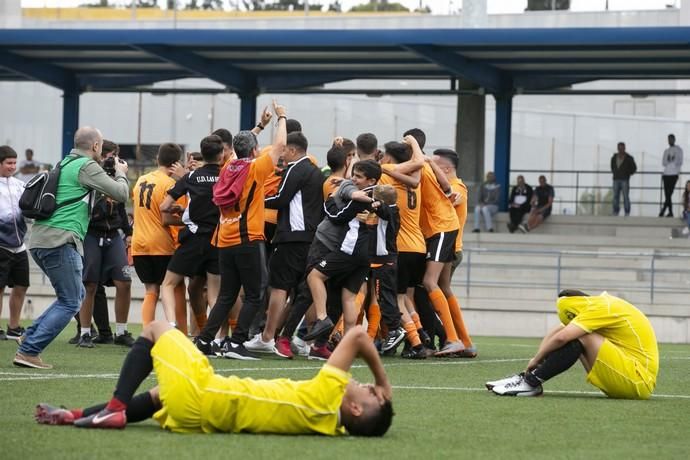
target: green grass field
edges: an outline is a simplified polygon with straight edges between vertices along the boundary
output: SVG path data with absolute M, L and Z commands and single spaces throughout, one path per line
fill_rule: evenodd
M 394 388 L 395 419 L 389 432 L 383 439 L 331 438 L 312 436 L 232 435 L 182 435 L 165 432 L 152 422 L 133 425 L 122 431 L 79 430 L 75 428 L 37 425 L 32 416 L 35 403 L 46 402 L 73 407 L 82 407 L 109 399 L 127 349 L 105 344 L 95 349 L 78 349 L 65 343 L 75 328 L 71 326 L 46 350 L 44 360 L 55 365 L 55 370 L 41 371 L 12 367 L 11 360 L 16 349 L 14 342 L 0 342 L 0 440 L 5 452 L 13 452 L 22 458 L 114 458 L 283 459 L 358 458 L 397 459 L 504 458 L 592 458 L 603 459 L 626 458 L 688 458 L 690 414 L 690 345 L 661 345 L 661 369 L 655 396 L 649 401 L 610 401 L 584 382 L 584 373 L 579 365 L 548 383 L 543 398 L 501 398 L 483 390 L 483 382 L 510 374 L 526 364 L 538 342 L 532 339 L 479 337 L 475 339 L 481 353 L 477 359 L 409 361 L 398 358 L 385 359 L 385 364 Z M 290 361 L 269 357 L 260 361 L 242 362 L 220 359 L 212 362 L 219 373 L 261 378 L 286 377 L 303 380 L 314 375 L 321 363 L 302 359 Z M 352 371 L 356 379 L 369 380 L 368 372 L 360 361 Z M 155 380 L 149 379 L 144 385 L 153 386 Z

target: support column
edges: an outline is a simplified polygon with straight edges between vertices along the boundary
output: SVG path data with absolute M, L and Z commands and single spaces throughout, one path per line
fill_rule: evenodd
M 510 177 L 511 128 L 512 120 L 512 94 L 508 93 L 495 95 L 496 102 L 495 143 L 494 166 L 494 171 L 497 181 L 501 186 L 500 211 L 507 211 Z
M 479 185 L 482 181 L 484 174 L 485 120 L 485 96 L 471 95 L 459 95 L 457 103 L 457 113 L 455 146 L 459 156 L 459 163 L 458 174 L 470 191 L 470 199 L 472 203 Z
M 251 130 L 257 121 L 257 95 L 253 93 L 250 94 L 244 93 L 240 95 L 240 130 Z
M 63 91 L 63 117 L 62 140 L 62 155 L 63 157 L 69 154 L 74 145 L 74 136 L 79 124 L 79 103 L 80 93 L 76 90 L 71 89 Z

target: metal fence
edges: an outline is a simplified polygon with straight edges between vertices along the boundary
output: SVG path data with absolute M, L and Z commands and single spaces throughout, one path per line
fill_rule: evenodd
M 463 252 L 463 262 L 455 275 L 454 284 L 464 289 L 466 297 L 471 297 L 472 287 L 521 288 L 536 288 L 553 290 L 555 296 L 562 288 L 575 287 L 584 290 L 608 290 L 618 289 L 637 294 L 652 305 L 661 294 L 668 295 L 663 303 L 674 303 L 687 304 L 690 297 L 690 253 L 675 253 L 655 251 L 649 252 L 586 251 L 576 250 L 544 250 L 473 248 L 464 247 Z M 599 272 L 611 272 L 611 278 L 603 276 L 599 279 L 579 279 L 577 274 L 592 270 Z M 519 276 L 527 270 L 536 271 L 541 274 L 537 281 Z M 481 261 L 485 255 L 495 255 L 504 256 L 505 261 Z M 620 280 L 620 273 L 631 275 L 635 282 Z M 477 268 L 492 272 L 489 276 L 476 275 Z M 515 255 L 520 257 L 521 263 L 515 263 Z M 624 264 L 612 262 L 616 260 L 626 260 Z M 540 260 L 536 263 L 529 263 L 536 258 Z
M 537 177 L 542 174 L 547 178 L 547 182 L 555 188 L 554 212 L 558 214 L 601 215 L 611 215 L 612 191 L 612 180 L 610 171 L 597 170 L 555 170 L 511 169 L 511 180 L 515 180 L 516 175 L 523 175 L 532 187 L 538 186 Z M 662 175 L 661 171 L 639 171 L 630 178 L 630 198 L 633 209 L 633 215 L 644 216 L 657 216 L 664 200 Z M 674 190 L 673 197 L 674 211 L 680 218 L 683 192 L 685 187 L 686 180 L 690 180 L 690 174 L 681 174 Z M 621 210 L 623 205 L 621 196 Z M 514 184 L 510 185 L 511 190 Z

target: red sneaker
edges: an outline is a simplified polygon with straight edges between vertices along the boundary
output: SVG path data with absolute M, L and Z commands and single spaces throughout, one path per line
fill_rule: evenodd
M 107 409 L 104 409 L 99 412 L 90 416 L 81 418 L 74 421 L 74 426 L 85 428 L 96 428 L 121 429 L 125 428 L 127 422 L 126 418 L 126 414 L 124 410 L 120 411 L 111 411 Z
M 320 360 L 324 361 L 328 359 L 331 355 L 331 351 L 328 349 L 327 345 L 323 345 L 318 347 L 313 344 L 309 353 L 308 360 Z
M 275 352 L 278 356 L 289 359 L 293 359 L 294 355 L 292 351 L 290 342 L 289 338 L 280 336 L 276 339 L 275 344 Z
M 75 418 L 72 412 L 64 408 L 55 407 L 45 403 L 40 403 L 36 406 L 35 415 L 35 419 L 38 424 L 61 425 L 73 425 Z

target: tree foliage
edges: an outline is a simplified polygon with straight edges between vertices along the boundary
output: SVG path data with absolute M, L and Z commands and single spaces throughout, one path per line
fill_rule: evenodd
M 377 11 L 386 12 L 409 12 L 409 9 L 397 2 L 389 2 L 386 0 L 372 0 L 367 3 L 355 6 L 351 8 L 350 12 L 373 12 Z

